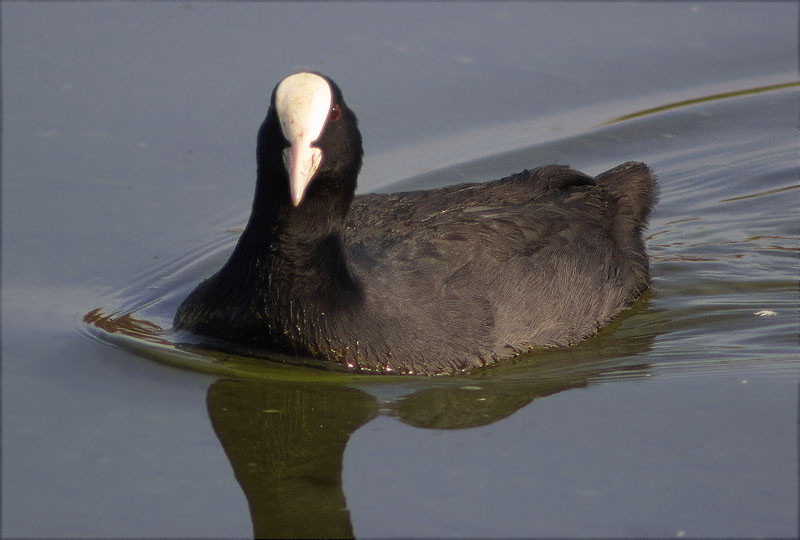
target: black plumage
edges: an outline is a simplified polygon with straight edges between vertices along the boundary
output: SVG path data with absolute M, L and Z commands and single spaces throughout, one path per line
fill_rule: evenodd
M 227 263 L 215 275 L 201 283 L 180 306 L 174 320 L 175 328 L 245 346 L 340 362 L 358 371 L 428 374 L 451 373 L 488 364 L 534 347 L 571 345 L 589 336 L 627 307 L 648 287 L 648 260 L 641 235 L 655 200 L 656 182 L 645 164 L 628 162 L 592 178 L 563 166 L 545 166 L 487 183 L 458 185 L 424 191 L 353 196 L 363 153 L 356 117 L 345 103 L 338 87 L 326 77 L 332 96 L 331 114 L 314 146 L 322 150 L 322 160 L 298 206 L 292 205 L 287 169 L 281 155 L 288 144 L 275 108 L 275 95 L 258 135 L 256 190 L 251 217 Z

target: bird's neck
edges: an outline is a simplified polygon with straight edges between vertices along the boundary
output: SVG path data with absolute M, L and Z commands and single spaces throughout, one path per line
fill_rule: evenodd
M 303 199 L 297 207 L 292 204 L 289 192 L 289 180 L 282 163 L 277 167 L 260 167 L 248 229 L 253 233 L 272 237 L 277 236 L 302 244 L 314 244 L 324 240 L 332 235 L 344 238 L 345 223 L 354 195 L 355 179 L 351 182 L 335 182 L 325 178 L 315 178 L 314 182 L 307 190 Z
M 342 301 L 342 296 L 359 296 L 359 287 L 348 266 L 345 248 L 345 221 L 353 196 L 352 190 L 339 190 L 327 193 L 310 189 L 301 203 L 296 207 L 291 204 L 288 191 L 281 186 L 288 186 L 288 178 L 259 178 L 251 216 L 237 248 L 259 260 L 269 274 L 277 278 L 275 282 L 290 284 L 298 296 L 309 293 L 315 296 L 321 292 L 330 302 Z

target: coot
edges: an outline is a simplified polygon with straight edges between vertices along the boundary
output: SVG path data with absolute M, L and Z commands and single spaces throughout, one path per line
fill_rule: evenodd
M 571 345 L 591 335 L 626 308 L 649 286 L 648 261 L 641 234 L 655 200 L 656 183 L 646 164 L 627 162 L 593 178 L 564 166 L 552 165 L 524 171 L 492 182 L 463 184 L 424 191 L 353 196 L 364 150 L 355 114 L 346 104 L 336 83 L 321 74 L 303 72 L 290 75 L 276 86 L 257 140 L 257 180 L 251 216 L 229 260 L 216 274 L 201 283 L 181 304 L 173 321 L 176 328 L 254 349 L 264 349 L 341 363 L 355 371 L 414 374 L 452 373 L 492 363 L 536 347 Z

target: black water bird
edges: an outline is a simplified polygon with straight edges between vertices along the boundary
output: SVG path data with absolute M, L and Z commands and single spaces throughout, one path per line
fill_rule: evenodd
M 174 319 L 175 328 L 249 348 L 269 350 L 341 363 L 356 371 L 415 374 L 455 373 L 517 355 L 534 347 L 570 345 L 590 336 L 626 308 L 649 286 L 648 261 L 641 234 L 655 200 L 656 184 L 646 164 L 627 162 L 593 178 L 564 166 L 545 166 L 486 183 L 463 184 L 424 191 L 353 196 L 364 150 L 356 118 L 344 101 L 339 87 L 327 77 L 312 73 L 296 73 L 277 84 L 257 140 L 257 180 L 251 217 L 227 263 L 214 275 L 200 284 L 181 304 Z

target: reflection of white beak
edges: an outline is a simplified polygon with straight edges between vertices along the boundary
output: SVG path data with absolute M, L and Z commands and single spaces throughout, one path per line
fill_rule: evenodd
M 292 205 L 297 206 L 301 203 L 304 194 L 323 158 L 321 149 L 311 146 L 319 137 L 324 127 L 331 107 L 332 93 L 329 85 L 325 79 L 317 75 L 309 73 L 297 73 L 286 78 L 280 83 L 276 91 L 275 104 L 282 131 L 290 146 L 284 150 L 283 157 L 289 177 Z

